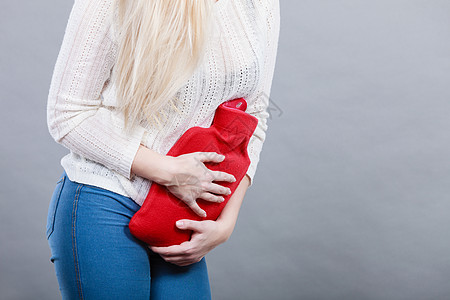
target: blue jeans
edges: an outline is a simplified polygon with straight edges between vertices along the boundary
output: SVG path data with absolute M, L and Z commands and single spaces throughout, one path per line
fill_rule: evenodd
M 94 186 L 71 181 L 64 172 L 57 183 L 50 202 L 47 221 L 46 234 L 51 250 L 51 260 L 54 264 L 56 274 L 63 299 L 153 299 L 211 299 L 211 294 L 205 257 L 199 262 L 188 266 L 182 267 L 166 262 L 157 254 L 153 252 L 143 243 L 131 235 L 128 226 L 129 220 L 140 207 L 131 198 Z

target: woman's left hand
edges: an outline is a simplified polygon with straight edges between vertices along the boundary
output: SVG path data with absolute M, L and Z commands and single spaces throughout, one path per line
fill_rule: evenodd
M 162 247 L 148 246 L 152 251 L 160 255 L 165 261 L 181 266 L 186 266 L 198 262 L 210 251 L 220 244 L 228 240 L 228 239 L 231 234 L 229 228 L 223 222 L 207 220 L 201 221 L 183 219 L 176 222 L 176 226 L 180 229 L 187 230 L 193 230 L 190 240 L 177 245 Z

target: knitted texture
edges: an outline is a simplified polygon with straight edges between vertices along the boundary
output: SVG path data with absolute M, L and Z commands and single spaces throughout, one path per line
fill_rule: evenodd
M 193 127 L 186 131 L 169 151 L 167 155 L 173 156 L 200 151 L 215 152 L 225 155 L 225 159 L 220 163 L 205 162 L 205 166 L 210 170 L 221 171 L 234 175 L 236 182 L 220 182 L 224 186 L 230 188 L 232 194 L 223 196 L 225 200 L 221 203 L 214 203 L 197 198 L 197 203 L 207 214 L 206 218 L 199 217 L 183 202 L 168 191 L 166 187 L 156 183 L 152 184 L 149 192 L 141 208 L 134 215 L 129 224 L 130 231 L 136 237 L 150 245 L 157 246 L 167 246 L 179 244 L 190 239 L 191 231 L 181 230 L 175 226 L 175 222 L 180 219 L 203 220 L 216 220 L 244 176 L 250 164 L 247 149 L 248 142 L 257 125 L 258 120 L 245 112 L 246 104 L 245 100 L 241 98 L 222 103 L 217 109 L 211 128 Z
M 216 111 L 220 104 L 230 99 L 245 98 L 248 104 L 247 113 L 258 119 L 258 124 L 249 141 L 247 147 L 250 163 L 247 173 L 252 186 L 267 130 L 269 99 L 275 65 L 279 32 L 279 0 L 220 0 L 214 4 L 214 34 L 207 44 L 204 60 L 177 93 L 179 114 L 167 105 L 169 116 L 161 129 L 142 120 L 131 135 L 125 135 L 123 115 L 118 111 L 114 83 L 110 80 L 118 51 L 117 36 L 113 26 L 117 16 L 113 14 L 113 4 L 117 1 L 107 0 L 76 0 L 71 11 L 59 54 L 57 58 L 49 91 L 47 106 L 47 121 L 49 132 L 55 141 L 71 151 L 61 159 L 61 164 L 70 179 L 77 182 L 98 186 L 131 198 L 141 206 L 144 201 L 153 182 L 131 173 L 131 166 L 140 144 L 164 155 L 190 127 L 209 127 Z

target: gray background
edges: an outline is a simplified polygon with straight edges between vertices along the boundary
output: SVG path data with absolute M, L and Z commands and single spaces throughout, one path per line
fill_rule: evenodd
M 446 0 L 379 0 L 375 1 L 337 0 L 283 0 L 281 4 L 282 19 L 279 52 L 272 92 L 271 115 L 268 132 L 254 184 L 247 193 L 235 231 L 229 241 L 212 251 L 207 257 L 214 299 L 450 299 L 450 257 L 450 98 L 450 2 Z M 54 186 L 62 171 L 59 160 L 68 151 L 51 140 L 46 123 L 46 100 L 52 72 L 70 10 L 73 1 L 1 1 L 0 8 L 0 96 L 2 107 L 0 111 L 1 151 L 0 170 L 0 299 L 59 299 L 58 287 L 44 233 L 48 205 Z

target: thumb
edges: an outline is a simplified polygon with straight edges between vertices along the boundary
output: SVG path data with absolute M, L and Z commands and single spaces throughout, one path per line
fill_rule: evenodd
M 201 231 L 201 225 L 200 221 L 191 220 L 185 219 L 181 219 L 176 222 L 176 226 L 180 229 L 186 230 Z

